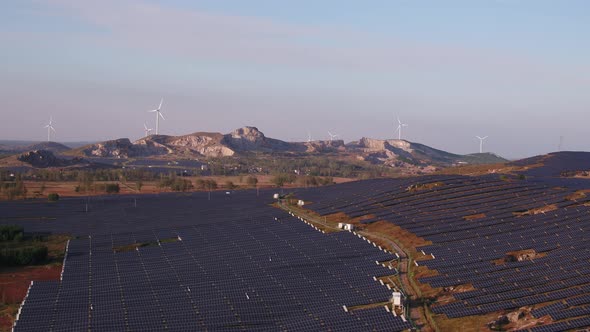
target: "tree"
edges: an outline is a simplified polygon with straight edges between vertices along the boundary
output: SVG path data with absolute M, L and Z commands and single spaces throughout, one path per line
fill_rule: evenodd
M 236 185 L 231 181 L 229 180 L 225 182 L 225 188 L 230 189 L 235 189 L 236 187 Z
M 196 188 L 202 190 L 212 190 L 217 189 L 218 186 L 216 181 L 211 179 L 199 179 L 197 180 L 196 181 Z
M 105 185 L 105 189 L 106 193 L 110 194 L 114 194 L 119 193 L 120 189 L 120 187 L 118 183 L 110 183 Z
M 137 180 L 136 185 L 137 190 L 141 192 L 142 186 L 143 188 L 143 184 L 142 180 Z
M 246 180 L 248 187 L 255 188 L 257 185 L 258 181 L 257 177 L 253 176 L 249 176 Z
M 282 187 L 287 183 L 291 183 L 296 179 L 295 175 L 291 174 L 283 173 L 279 173 L 274 176 L 270 181 L 278 187 Z

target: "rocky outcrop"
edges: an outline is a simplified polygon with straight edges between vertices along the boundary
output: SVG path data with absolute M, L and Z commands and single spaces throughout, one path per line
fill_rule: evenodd
M 165 145 L 158 142 L 154 140 L 146 139 L 145 138 L 134 142 L 132 147 L 130 156 L 151 156 L 164 155 L 174 153 L 174 150 L 169 148 Z
M 224 136 L 223 143 L 236 151 L 244 152 L 248 151 L 271 152 L 305 152 L 307 149 L 300 144 L 294 143 L 290 143 L 276 139 L 268 138 L 255 127 L 244 127 L 235 130 Z
M 179 149 L 187 153 L 192 154 L 196 153 L 208 157 L 225 157 L 234 155 L 235 151 L 223 144 L 222 145 L 223 135 L 216 133 L 194 133 L 194 134 L 176 137 L 171 137 L 166 144 L 173 149 Z
M 17 160 L 29 164 L 34 167 L 38 168 L 59 167 L 63 167 L 70 166 L 82 163 L 84 161 L 80 158 L 66 159 L 57 158 L 51 151 L 45 150 L 35 150 L 22 154 L 16 158 Z
M 105 157 L 126 158 L 134 156 L 134 148 L 132 143 L 126 138 L 121 139 L 113 140 L 95 144 L 88 146 L 82 150 L 86 156 Z
M 343 140 L 331 140 L 333 141 L 325 140 L 321 140 L 317 141 L 313 141 L 301 143 L 305 148 L 305 152 L 310 153 L 319 153 L 342 152 L 347 150 L 346 146 Z

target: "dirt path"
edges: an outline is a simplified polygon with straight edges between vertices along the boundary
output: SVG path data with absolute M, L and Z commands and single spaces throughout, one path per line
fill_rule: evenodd
M 377 233 L 361 231 L 357 233 L 369 238 L 378 239 L 388 244 L 392 250 L 400 256 L 398 268 L 399 276 L 404 292 L 411 301 L 415 303 L 421 299 L 421 294 L 419 290 L 415 289 L 408 273 L 410 270 L 410 266 L 413 262 L 406 251 L 394 241 L 387 237 Z M 289 207 L 282 202 L 279 202 L 278 207 L 282 209 L 306 220 L 331 230 L 342 231 L 338 228 L 329 224 L 316 216 L 306 213 L 304 209 L 293 209 Z M 425 316 L 425 315 L 420 306 L 413 305 L 410 310 L 410 316 L 413 322 L 423 331 L 436 331 L 436 328 L 431 326 Z

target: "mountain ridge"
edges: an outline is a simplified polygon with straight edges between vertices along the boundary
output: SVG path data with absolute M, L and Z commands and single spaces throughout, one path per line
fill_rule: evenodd
M 454 164 L 469 163 L 478 163 L 478 154 L 466 155 L 460 155 L 433 148 L 423 144 L 411 142 L 405 140 L 391 139 L 382 140 L 364 137 L 359 140 L 345 144 L 343 140 L 319 140 L 304 142 L 288 142 L 268 137 L 256 127 L 248 126 L 236 129 L 229 133 L 225 134 L 213 132 L 195 132 L 190 134 L 178 136 L 162 135 L 150 135 L 132 142 L 127 138 L 123 138 L 91 144 L 65 152 L 64 155 L 90 158 L 94 157 L 107 158 L 155 158 L 164 156 L 183 157 L 228 157 L 244 155 L 252 153 L 279 154 L 299 156 L 324 154 L 337 155 L 348 155 L 377 164 L 381 164 L 393 166 L 403 163 L 426 166 L 430 165 L 441 166 L 450 166 Z M 490 154 L 481 154 L 495 162 L 507 162 L 499 156 L 490 157 Z

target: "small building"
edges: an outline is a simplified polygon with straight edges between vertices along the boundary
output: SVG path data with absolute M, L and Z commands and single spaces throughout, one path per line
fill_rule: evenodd
M 394 307 L 401 307 L 402 305 L 402 297 L 400 292 L 393 292 L 391 302 L 393 303 Z
M 305 204 L 303 200 L 298 200 L 297 205 L 299 206 L 303 206 Z
M 355 228 L 356 227 L 352 224 L 344 224 L 344 230 L 353 231 Z

